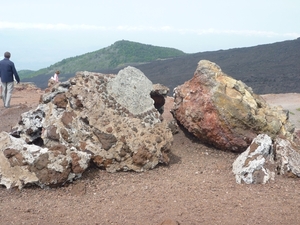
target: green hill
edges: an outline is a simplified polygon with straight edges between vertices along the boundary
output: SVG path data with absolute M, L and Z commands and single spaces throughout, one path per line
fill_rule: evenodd
M 68 58 L 54 64 L 46 68 L 30 73 L 25 72 L 21 71 L 20 72 L 22 78 L 31 78 L 35 77 L 39 75 L 52 75 L 57 70 L 61 70 L 61 78 L 65 74 L 69 74 L 74 73 L 78 71 L 97 71 L 101 70 L 118 68 L 130 63 L 136 63 L 136 64 L 154 61 L 156 60 L 176 57 L 181 56 L 186 54 L 182 51 L 171 48 L 154 46 L 123 40 L 116 42 L 110 46 L 93 52 L 88 53 L 78 56 Z

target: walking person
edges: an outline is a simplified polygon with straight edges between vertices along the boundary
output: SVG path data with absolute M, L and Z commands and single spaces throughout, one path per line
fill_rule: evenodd
M 2 84 L 2 97 L 5 109 L 10 107 L 10 102 L 12 94 L 14 87 L 14 78 L 19 84 L 20 80 L 20 79 L 15 67 L 14 63 L 11 61 L 10 60 L 11 55 L 9 52 L 5 52 L 4 55 L 4 59 L 0 61 L 0 77 Z

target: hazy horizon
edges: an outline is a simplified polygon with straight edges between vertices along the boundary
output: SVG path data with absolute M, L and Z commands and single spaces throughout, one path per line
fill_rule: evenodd
M 82 53 L 82 54 L 72 56 L 64 58 L 56 62 L 52 63 L 53 64 L 57 63 L 63 60 L 64 59 L 70 58 L 73 57 L 82 55 L 88 53 L 93 52 L 101 49 L 97 49 L 92 51 Z M 49 65 L 51 64 L 47 65 L 43 67 L 36 69 L 17 69 L 18 71 L 25 70 L 29 70 L 36 71 L 40 69 L 46 68 L 52 65 Z M 211 51 L 226 50 L 233 49 L 235 48 L 230 48 L 228 49 L 219 49 L 213 50 Z M 254 47 L 259 45 L 255 45 L 254 46 L 240 47 L 235 47 L 237 48 L 241 48 Z M 273 42 L 271 43 L 264 43 L 267 44 L 271 44 L 276 43 L 278 42 Z M 284 41 L 279 41 L 279 42 L 288 41 L 290 40 L 282 40 Z M 105 47 L 104 48 L 111 46 L 110 45 Z M 146 43 L 140 43 L 143 44 L 148 44 Z M 159 46 L 162 47 L 167 47 L 165 46 Z M 199 52 L 193 52 L 196 53 L 201 53 Z M 265 44 L 260 44 L 260 45 L 264 45 Z M 294 40 L 298 39 L 296 38 L 297 39 L 292 39 Z M 112 45 L 113 44 L 115 43 L 110 44 Z M 122 40 L 117 40 L 120 41 Z M 129 41 L 131 40 L 126 40 Z M 211 50 L 206 50 L 209 51 Z M 202 51 L 205 52 L 207 51 Z M 189 53 L 192 54 L 194 53 Z M 180 50 L 179 48 L 178 50 Z
M 0 9 L 0 55 L 9 50 L 12 55 L 11 60 L 15 63 L 17 70 L 29 69 L 36 70 L 47 67 L 66 58 L 72 57 L 95 51 L 109 46 L 122 39 L 156 46 L 176 48 L 187 53 L 192 53 L 230 49 L 234 48 L 249 47 L 295 39 L 300 37 L 300 28 L 297 22 L 300 18 L 298 11 L 300 7 L 300 2 L 296 0 L 283 1 L 279 0 L 251 1 L 230 0 L 226 1 L 216 0 L 208 1 L 196 0 L 184 1 L 156 0 L 144 2 L 136 0 L 121 1 L 87 0 L 83 2 L 78 0 L 50 1 L 42 1 L 32 0 L 26 1 L 16 0 L 12 2 L 3 2 Z

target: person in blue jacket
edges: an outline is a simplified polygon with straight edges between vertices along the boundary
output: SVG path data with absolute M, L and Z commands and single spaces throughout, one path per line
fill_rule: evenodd
M 4 55 L 4 59 L 0 61 L 0 77 L 2 85 L 2 97 L 4 105 L 4 107 L 9 108 L 10 106 L 10 102 L 12 94 L 14 87 L 14 81 L 15 79 L 18 84 L 20 81 L 20 79 L 15 67 L 14 63 L 11 61 L 10 60 L 11 55 L 9 52 L 5 52 Z

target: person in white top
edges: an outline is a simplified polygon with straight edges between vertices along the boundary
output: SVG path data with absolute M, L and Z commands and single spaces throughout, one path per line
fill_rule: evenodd
M 53 74 L 53 78 L 52 76 L 51 79 L 57 81 L 55 82 L 59 82 L 58 76 L 60 73 L 60 71 L 56 71 L 54 75 Z

